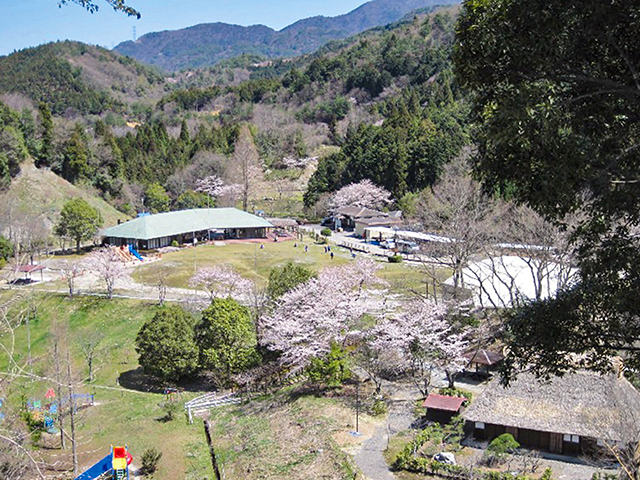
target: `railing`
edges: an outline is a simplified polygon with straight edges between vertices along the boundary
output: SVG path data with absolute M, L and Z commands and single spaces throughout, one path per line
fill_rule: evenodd
M 236 404 L 241 402 L 241 399 L 235 396 L 235 394 L 229 394 L 221 396 L 214 392 L 205 394 L 190 401 L 185 403 L 185 409 L 187 413 L 189 423 L 193 424 L 193 414 L 213 408 L 225 405 Z

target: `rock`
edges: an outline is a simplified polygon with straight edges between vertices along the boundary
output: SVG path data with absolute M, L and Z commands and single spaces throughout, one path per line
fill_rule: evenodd
M 444 463 L 452 465 L 456 465 L 456 462 L 454 454 L 450 452 L 441 452 L 435 455 L 434 454 L 433 460 L 434 460 L 438 462 Z

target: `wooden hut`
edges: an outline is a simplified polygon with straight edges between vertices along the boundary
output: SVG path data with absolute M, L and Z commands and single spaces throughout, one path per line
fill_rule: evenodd
M 482 349 L 469 352 L 462 356 L 468 361 L 467 367 L 475 368 L 475 373 L 477 374 L 489 376 L 490 370 L 494 369 L 498 365 L 504 360 L 504 356 L 502 353 Z
M 426 414 L 427 420 L 437 422 L 442 424 L 446 424 L 450 422 L 453 416 L 459 414 L 463 404 L 468 399 L 461 397 L 446 396 L 430 393 L 421 406 L 427 409 Z

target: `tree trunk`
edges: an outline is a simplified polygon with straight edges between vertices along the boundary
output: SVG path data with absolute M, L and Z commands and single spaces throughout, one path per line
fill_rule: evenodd
M 57 382 L 56 390 L 58 405 L 57 415 L 60 431 L 60 447 L 63 451 L 65 448 L 65 435 L 63 423 L 64 418 L 61 406 L 62 394 L 62 381 L 60 369 L 59 344 L 57 339 L 54 344 L 55 370 L 56 368 L 56 384 Z
M 71 361 L 70 354 L 71 353 L 67 352 L 67 375 L 69 398 L 70 429 L 71 431 L 72 457 L 74 477 L 78 477 L 78 468 L 77 445 L 75 433 L 75 415 L 73 397 L 73 390 L 71 374 Z

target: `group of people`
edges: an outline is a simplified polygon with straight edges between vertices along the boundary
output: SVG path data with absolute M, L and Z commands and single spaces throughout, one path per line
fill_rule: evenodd
M 334 252 L 331 251 L 331 247 L 327 245 L 326 245 L 322 248 L 324 248 L 324 253 L 329 253 L 332 260 L 334 257 Z M 305 243 L 304 248 L 305 253 L 309 252 L 308 251 L 308 244 L 307 246 Z M 296 241 L 294 244 L 294 248 L 296 248 L 298 247 L 298 243 Z

